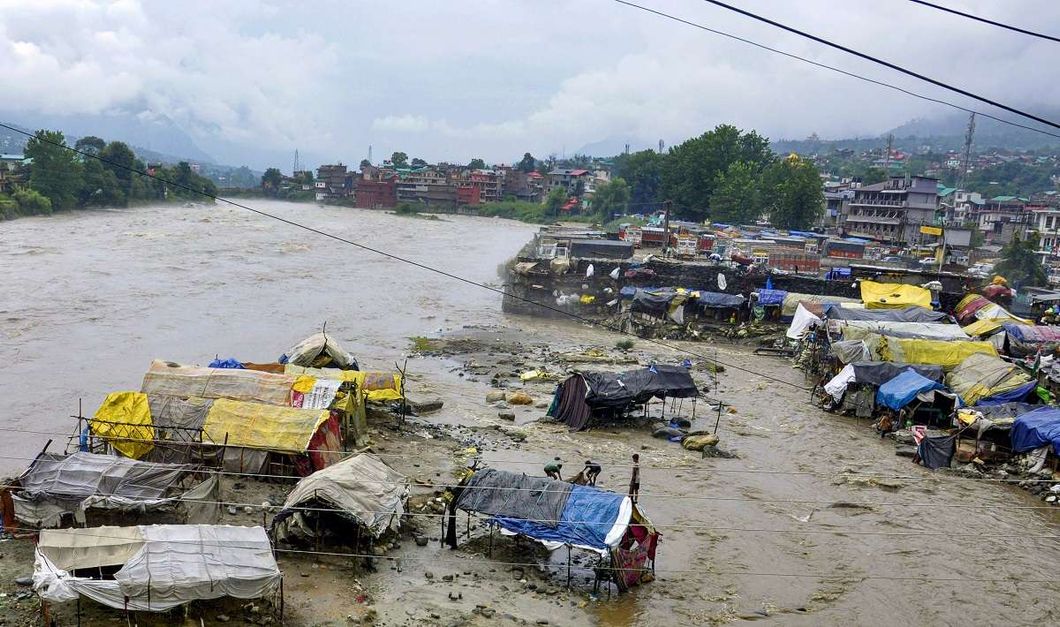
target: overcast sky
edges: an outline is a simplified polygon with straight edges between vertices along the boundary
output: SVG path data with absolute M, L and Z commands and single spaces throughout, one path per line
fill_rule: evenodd
M 509 162 L 528 150 L 539 156 L 569 153 L 592 143 L 672 144 L 726 121 L 775 138 L 874 136 L 911 118 L 946 114 L 948 110 L 605 0 L 208 1 L 0 0 L 0 108 L 8 118 L 13 113 L 134 115 L 142 121 L 168 116 L 219 162 L 259 166 L 299 148 L 309 159 L 358 163 L 372 143 L 376 162 L 397 149 L 429 160 Z M 735 4 L 1011 104 L 1034 108 L 1060 104 L 1060 45 L 991 27 L 901 0 L 730 0 Z M 696 0 L 641 0 L 642 4 L 814 59 L 938 96 L 944 92 Z M 1060 2 L 1050 0 L 936 0 L 950 7 L 1060 35 Z

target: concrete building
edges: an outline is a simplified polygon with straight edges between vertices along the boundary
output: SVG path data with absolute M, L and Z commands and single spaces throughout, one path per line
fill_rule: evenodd
M 938 205 L 938 180 L 920 176 L 912 177 L 893 176 L 886 182 L 862 186 L 854 190 L 853 196 L 845 206 L 838 227 L 845 235 L 871 239 L 886 244 L 906 246 L 920 241 L 919 226 L 935 224 Z
M 547 192 L 557 187 L 563 187 L 570 194 L 584 193 L 587 189 L 591 188 L 592 180 L 592 173 L 586 169 L 555 169 L 549 172 L 547 183 Z
M 1032 225 L 1034 216 L 1026 209 L 1027 199 L 1014 196 L 997 196 L 985 202 L 976 214 L 976 224 L 988 243 L 1004 245 L 1011 242 L 1014 237 L 1023 237 L 1028 227 Z
M 346 165 L 340 163 L 332 165 L 322 165 L 318 168 L 315 183 L 316 199 L 322 200 L 342 198 L 348 196 L 352 193 L 352 188 L 348 186 L 347 169 Z

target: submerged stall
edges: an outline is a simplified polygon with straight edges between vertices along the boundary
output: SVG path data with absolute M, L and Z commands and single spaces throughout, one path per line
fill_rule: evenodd
M 41 531 L 36 551 L 33 584 L 43 603 L 60 603 L 78 600 L 83 596 L 109 607 L 126 610 L 160 612 L 195 601 L 229 597 L 251 599 L 266 597 L 279 590 L 282 576 L 273 555 L 268 536 L 263 528 L 211 525 L 146 525 Z
M 607 559 L 607 564 L 620 591 L 650 579 L 655 567 L 655 556 L 660 536 L 640 509 L 629 497 L 597 488 L 493 469 L 484 469 L 474 473 L 455 490 L 447 519 L 446 540 L 454 549 L 456 545 L 456 510 L 490 516 L 488 524 L 501 530 L 502 534 L 524 536 L 539 542 L 551 550 L 566 546 L 590 550 Z
M 634 405 L 643 404 L 653 398 L 694 398 L 700 394 L 688 368 L 681 366 L 655 365 L 620 373 L 598 372 L 576 373 L 558 386 L 548 415 L 567 424 L 572 431 L 586 429 L 593 417 L 618 417 L 623 415 Z
M 410 489 L 409 480 L 372 454 L 359 454 L 302 478 L 288 496 L 281 510 L 272 521 L 273 536 L 282 541 L 315 540 L 323 536 L 331 536 L 340 541 L 356 545 L 361 537 L 379 537 L 388 530 L 398 530 Z
M 117 456 L 78 452 L 69 455 L 41 453 L 18 478 L 17 486 L 11 495 L 17 521 L 35 527 L 54 527 L 74 525 L 97 525 L 116 520 L 136 520 L 141 523 L 156 522 L 206 523 L 218 521 L 220 488 L 217 475 L 203 472 L 195 466 L 144 462 Z
M 998 357 L 985 354 L 971 355 L 949 373 L 946 378 L 946 385 L 960 396 L 965 405 L 996 404 L 1024 400 L 1036 387 L 1036 380 L 1017 365 L 1007 362 Z

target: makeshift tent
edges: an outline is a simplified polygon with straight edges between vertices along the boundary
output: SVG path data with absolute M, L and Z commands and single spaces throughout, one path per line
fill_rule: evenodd
M 155 434 L 147 395 L 139 392 L 114 392 L 107 396 L 89 424 L 93 434 L 106 440 L 121 454 L 136 459 L 143 457 L 153 449 Z
M 837 402 L 841 400 L 849 385 L 853 383 L 878 387 L 907 371 L 915 372 L 921 376 L 935 382 L 941 382 L 943 377 L 943 371 L 941 367 L 932 365 L 914 365 L 872 361 L 856 361 L 846 365 L 837 375 L 824 385 L 824 389 Z
M 866 308 L 862 309 L 830 305 L 825 307 L 825 316 L 830 319 L 851 320 L 865 320 L 907 322 L 939 322 L 947 320 L 949 316 L 943 312 L 917 306 L 910 306 L 902 308 L 888 309 L 872 309 Z
M 454 492 L 454 499 L 450 506 L 446 538 L 452 547 L 456 545 L 455 510 L 480 513 L 490 516 L 490 524 L 498 526 L 503 534 L 524 536 L 540 542 L 551 550 L 565 545 L 586 549 L 611 558 L 611 565 L 616 572 L 620 589 L 624 589 L 639 582 L 643 574 L 653 569 L 659 535 L 642 511 L 626 496 L 596 488 L 492 469 L 476 471 Z
M 882 384 L 877 391 L 876 400 L 877 405 L 881 405 L 897 411 L 909 404 L 921 393 L 944 388 L 941 384 L 925 377 L 911 370 L 906 370 L 890 380 Z
M 754 294 L 758 296 L 755 304 L 758 306 L 783 306 L 784 300 L 788 293 L 787 291 L 774 289 L 767 289 L 763 288 L 758 290 Z
M 1020 415 L 1013 423 L 1011 433 L 1012 449 L 1017 452 L 1024 452 L 1051 445 L 1054 455 L 1060 455 L 1060 408 L 1052 406 L 1045 406 Z
M 1004 308 L 977 294 L 968 294 L 958 303 L 955 309 L 957 320 L 966 325 L 974 320 L 1010 320 L 1018 323 L 1030 325 L 1033 321 L 1014 316 Z
M 282 576 L 274 557 L 264 528 L 211 525 L 146 525 L 130 527 L 102 527 L 42 531 L 37 545 L 33 579 L 34 589 L 45 602 L 68 602 L 84 596 L 112 608 L 161 612 L 193 601 L 229 597 L 251 599 L 267 596 L 278 589 Z M 112 578 L 103 578 L 99 573 L 117 566 Z
M 332 368 L 312 368 L 290 365 L 286 365 L 285 374 L 308 375 L 319 379 L 336 380 L 355 384 L 367 400 L 374 402 L 400 401 L 402 397 L 402 379 L 400 373 L 384 372 L 372 372 L 336 369 Z
M 830 332 L 838 334 L 845 340 L 864 339 L 868 334 L 873 333 L 893 337 L 920 339 L 949 340 L 969 340 L 969 336 L 956 324 L 883 321 L 865 321 L 829 320 L 828 327 Z
M 15 516 L 22 523 L 36 527 L 54 527 L 62 525 L 67 514 L 78 524 L 97 524 L 110 513 L 121 517 L 149 515 L 152 519 L 187 522 L 216 522 L 218 513 L 219 485 L 217 476 L 200 473 L 194 466 L 143 462 L 116 456 L 77 452 L 67 456 L 48 453 L 40 454 L 18 479 L 17 488 L 12 494 Z
M 941 366 L 945 369 L 952 369 L 961 363 L 971 355 L 979 353 L 997 357 L 997 352 L 994 346 L 988 342 L 964 341 L 955 342 L 950 341 L 878 337 L 877 353 L 881 360 L 900 363 L 919 364 L 932 364 Z
M 696 302 L 700 307 L 705 308 L 723 309 L 730 308 L 737 308 L 741 307 L 745 304 L 747 299 L 743 295 L 737 294 L 729 294 L 717 292 L 707 292 L 702 291 L 696 292 L 697 296 Z
M 1060 347 L 1060 327 L 1052 326 L 1031 326 L 1010 322 L 1004 322 L 1003 327 L 1007 335 L 1006 348 L 1009 355 L 1019 357 L 1036 354 L 1040 351 L 1044 353 L 1050 353 Z
M 625 412 L 631 405 L 645 403 L 652 398 L 688 398 L 698 396 L 699 392 L 688 369 L 682 366 L 653 365 L 648 367 L 621 373 L 596 372 L 576 373 L 558 386 L 548 415 L 566 423 L 573 431 L 586 428 L 594 410 L 609 410 L 611 414 Z
M 256 472 L 262 471 L 270 453 L 294 457 L 297 472 L 303 475 L 328 466 L 340 459 L 343 448 L 338 419 L 327 410 L 302 409 L 220 399 L 216 399 L 207 414 L 203 429 L 203 443 L 225 446 L 224 462 L 225 468 Z
M 786 333 L 786 337 L 793 339 L 799 339 L 812 327 L 822 324 L 822 319 L 818 316 L 810 312 L 803 303 L 799 303 L 793 315 L 792 320 Z
M 275 405 L 290 405 L 291 389 L 297 380 L 297 376 L 276 374 L 244 369 L 219 369 L 190 366 L 154 359 L 142 382 L 141 391 L 150 396 L 172 396 L 182 398 L 204 398 L 213 399 L 224 398 L 241 401 L 250 401 Z
M 337 339 L 324 333 L 316 333 L 306 338 L 285 352 L 279 359 L 279 363 L 321 368 L 332 367 L 342 369 L 359 370 L 356 358 L 348 351 L 344 349 Z
M 997 402 L 1004 402 L 1020 400 L 1030 392 L 1036 384 L 1033 378 L 1017 366 L 1003 360 L 995 355 L 975 354 L 969 356 L 951 371 L 946 378 L 946 385 L 961 397 L 965 405 L 976 405 L 993 396 Z M 1005 398 L 1009 393 L 1019 394 L 1020 398 Z
M 313 538 L 320 527 L 314 521 L 320 516 L 337 515 L 366 530 L 370 536 L 378 537 L 389 529 L 398 529 L 410 488 L 408 479 L 382 462 L 378 457 L 368 454 L 360 454 L 339 462 L 301 479 L 288 496 L 281 511 L 277 514 L 272 523 L 275 536 L 279 539 Z
M 886 309 L 903 308 L 909 306 L 918 306 L 931 309 L 932 304 L 932 298 L 930 290 L 913 285 L 890 283 L 880 283 L 863 279 L 860 283 L 861 298 L 868 309 Z
M 1003 319 L 985 319 L 976 321 L 963 327 L 964 332 L 969 336 L 975 338 L 983 338 L 991 335 L 1001 330 L 1006 321 Z
M 799 304 L 828 304 L 859 303 L 857 299 L 835 296 L 798 293 L 794 292 L 788 292 L 783 299 L 781 316 L 793 316 Z

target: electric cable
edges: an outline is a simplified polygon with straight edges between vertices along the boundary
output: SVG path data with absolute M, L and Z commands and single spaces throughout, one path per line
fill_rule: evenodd
M 913 91 L 884 81 L 871 78 L 849 71 L 775 48 L 755 41 L 684 19 L 668 13 L 625 0 L 613 0 L 617 3 L 649 13 L 708 32 L 794 59 L 862 81 L 891 89 L 919 99 L 943 105 L 968 113 L 972 113 L 1005 124 L 1060 139 L 1060 134 L 1006 119 L 981 111 Z
M 1050 35 L 1029 30 L 1016 26 L 1003 23 L 993 20 L 923 0 L 908 0 L 911 2 L 928 7 L 994 26 L 1027 35 L 1060 43 L 1060 38 Z
M 964 89 L 919 73 L 896 64 L 842 45 L 822 37 L 817 36 L 718 0 L 702 0 L 702 1 L 740 14 L 833 48 L 872 62 L 981 102 L 1055 128 L 1060 129 L 1060 124 L 1044 118 L 974 93 Z

